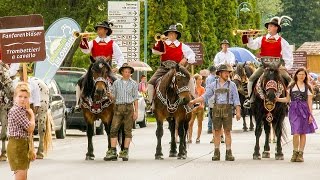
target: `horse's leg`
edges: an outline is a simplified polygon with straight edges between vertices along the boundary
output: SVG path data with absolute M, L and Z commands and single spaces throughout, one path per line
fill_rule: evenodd
M 107 135 L 108 143 L 108 151 L 111 147 L 111 139 L 110 134 L 111 126 L 111 122 L 107 123 L 104 124 L 105 128 L 105 131 Z
M 282 134 L 282 122 L 277 122 L 277 124 L 273 123 L 273 127 L 274 127 L 277 140 L 276 148 L 275 159 L 278 160 L 284 160 L 284 156 L 282 150 L 281 140 Z M 281 118 L 277 119 L 278 121 L 282 121 L 279 119 Z M 283 122 L 283 119 L 282 120 Z
M 257 122 L 255 131 L 256 141 L 255 147 L 254 150 L 253 159 L 256 160 L 261 160 L 261 155 L 259 151 L 260 151 L 259 140 L 262 133 L 262 120 L 263 122 L 262 118 L 260 118 L 255 122 Z
M 86 159 L 84 160 L 94 160 L 93 148 L 92 137 L 93 137 L 94 129 L 92 129 L 96 127 L 94 127 L 94 123 L 91 123 L 87 121 L 87 135 L 88 143 L 88 147 L 86 155 Z
M 184 122 L 178 122 L 178 133 L 180 140 L 179 144 L 179 148 L 178 159 L 186 159 L 185 148 L 186 148 L 185 145 L 186 145 L 185 134 L 186 132 L 185 131 Z
M 160 122 L 160 120 L 157 120 L 157 128 L 156 132 L 157 140 L 157 144 L 155 158 L 157 160 L 163 160 L 163 156 L 161 143 L 161 139 L 163 135 L 163 122 Z
M 184 144 L 185 155 L 187 158 L 187 147 L 186 143 L 187 135 L 189 134 L 187 134 L 189 126 L 189 121 L 185 121 L 184 124 L 184 132 L 185 130 L 184 138 L 184 142 L 183 140 Z
M 1 131 L 0 138 L 2 142 L 2 146 L 0 158 L 0 161 L 5 161 L 7 160 L 6 149 L 7 130 L 8 121 L 7 117 L 7 113 L 6 108 L 2 107 L 0 107 L 0 117 L 2 125 Z
M 264 120 L 264 125 L 265 137 L 265 141 L 264 150 L 262 154 L 262 158 L 270 158 L 270 147 L 269 142 L 270 130 L 271 128 L 269 122 L 265 121 Z
M 169 154 L 169 157 L 177 157 L 177 149 L 175 137 L 175 120 L 173 119 L 172 119 L 168 120 L 171 136 L 171 142 L 170 146 L 171 146 Z
M 254 130 L 254 126 L 252 114 L 252 110 L 250 109 L 248 109 L 248 111 L 250 119 L 250 125 L 249 130 L 252 131 Z
M 38 124 L 39 141 L 38 151 L 37 149 L 36 158 L 39 159 L 43 159 L 44 157 L 44 139 L 46 128 L 45 129 L 46 121 L 46 112 L 41 106 L 38 110 L 38 116 L 37 114 Z
M 245 117 L 246 116 L 246 112 L 244 108 L 242 108 L 242 112 L 241 112 L 243 120 L 243 131 L 245 132 L 249 131 L 248 130 Z

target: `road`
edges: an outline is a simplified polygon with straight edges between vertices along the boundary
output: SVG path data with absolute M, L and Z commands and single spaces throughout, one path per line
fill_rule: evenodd
M 287 117 L 286 122 L 288 137 L 287 142 L 283 142 L 283 150 L 285 158 L 283 161 L 275 161 L 274 156 L 275 144 L 271 144 L 271 159 L 252 160 L 253 151 L 255 140 L 254 132 L 242 132 L 242 121 L 238 122 L 234 121 L 234 129 L 232 133 L 233 139 L 233 152 L 236 159 L 234 162 L 224 162 L 225 148 L 223 145 L 221 151 L 221 161 L 217 162 L 211 162 L 213 145 L 209 143 L 212 136 L 206 133 L 206 118 L 204 121 L 203 133 L 200 144 L 188 144 L 188 158 L 185 160 L 179 160 L 168 157 L 169 149 L 169 133 L 166 122 L 165 133 L 163 139 L 163 151 L 165 159 L 160 161 L 154 159 L 156 143 L 155 131 L 156 127 L 156 123 L 150 123 L 147 128 L 135 129 L 133 133 L 134 137 L 130 150 L 130 158 L 128 162 L 124 162 L 120 160 L 113 162 L 107 162 L 103 160 L 107 147 L 106 135 L 94 136 L 94 143 L 96 160 L 92 161 L 84 161 L 87 145 L 85 133 L 73 130 L 67 130 L 68 136 L 63 140 L 54 139 L 53 144 L 53 149 L 44 160 L 37 160 L 31 164 L 29 172 L 29 179 L 34 180 L 95 180 L 110 179 L 114 180 L 121 179 L 185 179 L 195 180 L 216 179 L 232 180 L 247 179 L 261 180 L 268 179 L 288 179 L 293 180 L 301 178 L 311 180 L 316 179 L 320 179 L 320 134 L 316 133 L 307 136 L 307 145 L 305 149 L 305 163 L 291 163 L 290 160 L 292 153 L 292 139 Z M 0 180 L 6 180 L 13 179 L 12 173 L 7 162 L 0 162 Z M 320 110 L 313 110 L 318 123 L 320 126 Z M 264 136 L 260 142 L 261 147 L 263 147 Z M 194 130 L 196 132 L 196 123 Z

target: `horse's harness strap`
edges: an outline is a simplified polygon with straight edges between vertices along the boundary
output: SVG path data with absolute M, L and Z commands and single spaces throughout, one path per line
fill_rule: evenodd
M 218 88 L 218 78 L 216 81 L 216 87 L 215 85 L 216 89 L 214 91 L 214 104 L 216 104 L 218 99 L 218 94 L 221 95 L 219 94 L 227 93 L 227 101 L 229 104 L 229 97 L 230 91 L 229 89 L 230 85 L 230 81 L 227 81 L 228 85 L 227 88 Z
M 93 101 L 92 98 L 87 97 L 86 99 L 85 97 L 81 103 L 82 106 L 87 109 L 91 111 L 89 112 L 95 113 L 93 114 L 98 114 L 102 112 L 102 111 L 113 103 L 113 101 L 108 98 L 107 99 L 103 99 L 99 101 Z

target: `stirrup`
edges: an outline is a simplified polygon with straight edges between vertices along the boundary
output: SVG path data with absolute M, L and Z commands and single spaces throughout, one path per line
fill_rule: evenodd
M 79 112 L 81 108 L 79 107 L 81 106 L 77 105 L 74 107 L 74 111 L 75 111 Z

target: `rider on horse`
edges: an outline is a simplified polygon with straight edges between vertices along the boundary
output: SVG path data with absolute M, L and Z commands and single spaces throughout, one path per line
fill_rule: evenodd
M 117 71 L 122 65 L 124 61 L 124 57 L 118 44 L 111 40 L 110 36 L 112 32 L 111 26 L 114 26 L 112 22 L 103 21 L 95 26 L 95 30 L 98 35 L 95 39 L 88 42 L 87 36 L 83 36 L 80 44 L 80 48 L 82 52 L 86 54 L 90 54 L 91 56 L 90 58 L 92 63 L 94 63 L 96 57 L 100 56 L 105 57 L 106 61 L 108 61 L 108 62 L 111 68 L 112 66 L 112 56 L 114 56 L 116 63 L 116 67 L 112 69 L 112 72 L 117 72 Z M 81 79 L 80 79 L 77 86 L 76 87 L 76 104 L 75 108 L 76 110 L 80 108 L 79 103 L 81 91 L 79 86 L 82 81 Z M 116 78 L 111 72 L 109 75 L 113 83 L 116 79 Z
M 156 43 L 152 50 L 153 53 L 161 56 L 161 65 L 153 75 L 148 83 L 148 90 L 149 102 L 153 102 L 154 88 L 157 80 L 168 72 L 173 65 L 177 63 L 181 66 L 179 67 L 183 69 L 187 62 L 191 64 L 195 62 L 195 54 L 191 48 L 178 40 L 181 36 L 181 32 L 177 31 L 177 24 L 182 26 L 179 22 L 175 25 L 171 25 L 168 30 L 163 33 L 166 37 L 166 40 L 161 40 Z M 191 77 L 189 84 L 190 91 L 193 96 L 194 94 L 195 88 L 193 79 Z
M 281 65 L 279 69 L 281 76 L 289 83 L 291 80 L 291 78 L 286 70 L 292 68 L 293 64 L 293 55 L 292 50 L 287 41 L 278 34 L 281 30 L 281 22 L 282 18 L 274 17 L 271 21 L 265 24 L 265 26 L 268 30 L 268 34 L 254 39 L 246 35 L 242 36 L 242 40 L 244 44 L 248 43 L 247 46 L 254 50 L 260 49 L 261 60 L 266 61 L 280 61 L 280 59 L 283 59 L 285 63 L 285 68 Z M 248 95 L 252 97 L 242 105 L 246 108 L 250 108 L 253 102 L 252 89 L 253 84 L 263 73 L 265 68 L 262 64 L 252 75 L 249 79 L 248 86 Z

